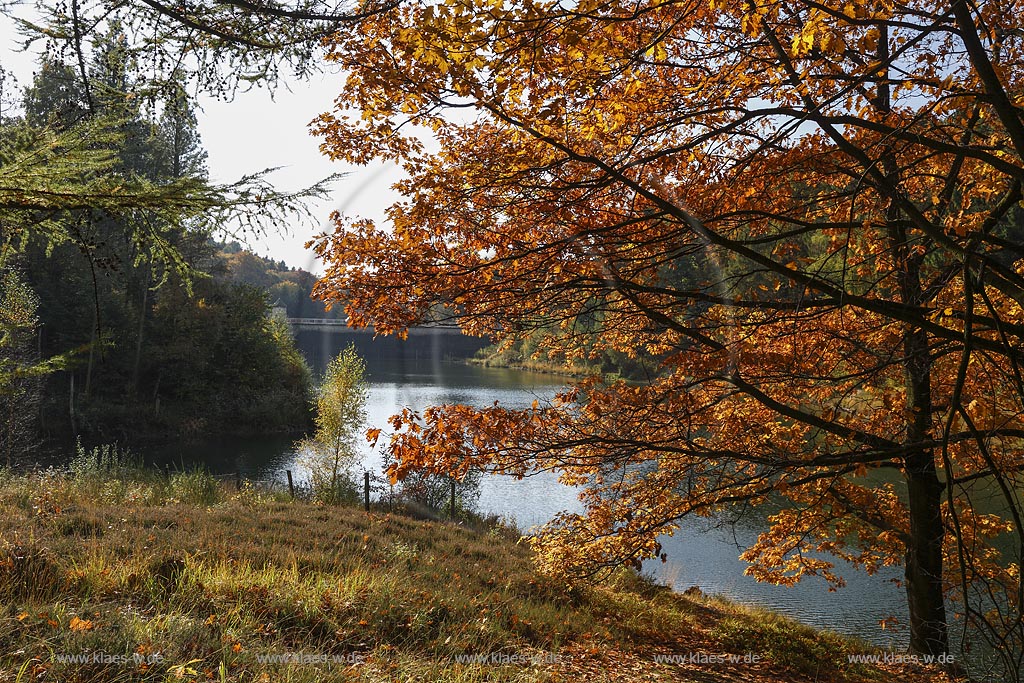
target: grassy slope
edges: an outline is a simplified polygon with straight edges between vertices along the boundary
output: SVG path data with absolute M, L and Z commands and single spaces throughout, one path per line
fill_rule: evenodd
M 528 550 L 500 529 L 482 532 L 395 515 L 288 502 L 254 492 L 219 490 L 201 476 L 160 477 L 121 473 L 121 477 L 42 475 L 2 478 L 0 485 L 0 680 L 33 681 L 224 680 L 237 681 L 658 681 L 891 680 L 894 672 L 846 665 L 846 654 L 859 646 L 762 612 L 749 611 L 710 598 L 683 596 L 651 585 L 625 572 L 603 586 L 570 590 L 535 573 Z M 654 655 L 702 653 L 706 656 L 754 651 L 763 658 L 757 665 L 658 664 Z M 54 660 L 59 653 L 155 654 L 164 658 L 159 664 L 112 663 L 62 664 Z M 258 662 L 258 654 L 349 655 L 359 664 L 271 664 Z M 458 654 L 557 657 L 557 663 L 457 664 Z M 937 680 L 928 672 L 903 672 L 900 681 Z

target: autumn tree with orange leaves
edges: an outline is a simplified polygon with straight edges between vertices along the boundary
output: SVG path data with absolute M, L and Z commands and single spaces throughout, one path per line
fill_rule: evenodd
M 389 446 L 397 479 L 416 468 L 460 474 L 475 469 L 523 476 L 551 469 L 567 484 L 584 485 L 585 514 L 558 516 L 534 541 L 544 568 L 571 579 L 657 555 L 659 535 L 672 532 L 688 515 L 713 515 L 739 502 L 783 504 L 744 559 L 757 579 L 787 585 L 811 575 L 842 584 L 823 554 L 844 558 L 870 572 L 884 565 L 904 565 L 913 653 L 947 653 L 948 600 L 1017 667 L 1022 648 L 1020 564 L 1024 531 L 1021 521 L 1024 303 L 1021 185 L 1024 175 L 1024 0 L 907 0 L 658 0 L 565 2 L 440 0 L 385 12 L 330 40 L 330 58 L 347 73 L 335 110 L 314 123 L 327 155 L 351 163 L 394 159 L 408 172 L 385 225 L 339 215 L 336 230 L 314 241 L 328 267 L 318 293 L 344 305 L 353 323 L 397 334 L 443 307 L 466 332 L 507 341 L 548 329 L 546 349 L 569 358 L 608 350 L 657 358 L 659 372 L 642 384 L 586 378 L 549 402 L 524 410 L 447 405 L 393 417 Z

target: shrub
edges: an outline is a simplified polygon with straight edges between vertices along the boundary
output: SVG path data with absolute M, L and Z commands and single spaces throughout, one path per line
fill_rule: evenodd
M 365 406 L 367 398 L 367 386 L 365 378 L 365 364 L 351 344 L 329 363 L 323 380 L 317 392 L 315 421 L 316 427 L 314 435 L 295 443 L 301 462 L 309 468 L 313 498 L 328 505 L 358 502 L 359 488 L 351 471 L 360 458 L 357 443 L 366 419 Z
M 172 475 L 170 482 L 170 487 L 173 497 L 181 501 L 198 505 L 212 505 L 219 502 L 221 492 L 217 479 L 204 469 L 198 469 Z
M 69 464 L 69 470 L 74 477 L 78 479 L 92 477 L 102 473 L 126 474 L 130 472 L 138 472 L 144 469 L 143 460 L 127 449 L 120 448 L 117 444 L 104 444 L 95 446 L 90 449 L 86 449 L 79 438 L 76 442 L 75 454 Z

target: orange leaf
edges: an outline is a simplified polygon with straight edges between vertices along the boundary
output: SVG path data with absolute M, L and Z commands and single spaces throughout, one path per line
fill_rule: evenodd
M 93 621 L 81 619 L 77 616 L 72 618 L 69 624 L 69 628 L 74 631 L 85 631 L 93 629 L 94 625 Z

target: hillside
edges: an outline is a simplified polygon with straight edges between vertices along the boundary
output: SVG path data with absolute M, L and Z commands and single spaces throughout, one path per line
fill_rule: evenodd
M 862 646 L 781 619 L 700 595 L 684 596 L 650 584 L 625 571 L 600 586 L 569 589 L 535 573 L 527 547 L 502 527 L 479 530 L 380 512 L 321 507 L 246 488 L 238 492 L 201 474 L 160 475 L 128 470 L 98 473 L 80 461 L 77 474 L 48 473 L 3 477 L 0 498 L 0 605 L 0 680 L 78 682 L 193 680 L 256 681 L 735 681 L 892 681 L 892 672 L 847 663 L 848 653 L 865 651 Z M 901 681 L 939 680 L 927 672 L 902 671 Z

